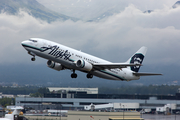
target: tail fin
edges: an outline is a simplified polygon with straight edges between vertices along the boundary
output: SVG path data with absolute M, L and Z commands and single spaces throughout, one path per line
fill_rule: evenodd
M 147 47 L 144 46 L 142 47 L 130 58 L 129 59 L 126 63 L 138 64 L 142 64 L 144 58 L 147 50 Z M 135 72 L 138 72 L 140 68 L 140 66 L 132 66 L 128 68 Z
M 5 114 L 5 118 L 8 118 L 10 120 L 14 120 L 14 115 L 19 115 L 19 113 L 20 113 L 23 108 L 24 110 L 24 108 L 20 106 L 16 106 L 16 107 L 10 109 L 14 110 L 12 114 Z
M 17 114 L 18 116 L 21 111 L 21 110 L 25 109 L 21 106 L 17 106 L 11 109 L 14 110 L 12 114 L 15 115 Z

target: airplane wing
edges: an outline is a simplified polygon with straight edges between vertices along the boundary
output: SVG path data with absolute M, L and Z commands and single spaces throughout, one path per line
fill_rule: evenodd
M 137 72 L 133 73 L 134 75 L 139 76 L 146 76 L 157 75 L 161 75 L 163 74 L 155 73 L 140 73 Z
M 129 63 L 131 64 L 125 63 L 97 63 L 93 64 L 94 69 L 95 68 L 102 69 L 111 69 L 120 68 L 118 69 L 125 68 L 131 66 L 143 66 L 140 64 L 133 64 Z

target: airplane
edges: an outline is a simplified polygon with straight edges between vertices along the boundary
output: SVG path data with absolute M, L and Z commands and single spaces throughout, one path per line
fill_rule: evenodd
M 35 56 L 38 56 L 47 59 L 47 65 L 48 67 L 58 71 L 68 69 L 73 71 L 72 75 L 71 73 L 71 78 L 77 78 L 77 74 L 74 72 L 77 70 L 87 73 L 87 78 L 93 78 L 93 75 L 94 76 L 106 79 L 113 80 L 127 81 L 136 80 L 140 79 L 140 76 L 161 75 L 163 74 L 153 73 L 142 73 L 138 72 L 141 66 L 147 50 L 147 47 L 144 46 L 139 49 L 136 53 L 125 62 L 123 63 L 113 63 L 102 59 L 74 49 L 57 43 L 52 41 L 39 38 L 31 38 L 29 39 L 24 41 L 20 44 L 29 52 L 27 53 L 34 57 L 31 58 L 32 61 L 35 61 Z
M 11 113 L 13 114 L 5 114 L 5 117 L 4 118 L 0 118 L 0 120 L 13 120 L 17 119 L 19 114 L 21 111 L 21 110 L 25 109 L 21 106 L 17 106 L 13 108 L 10 109 L 15 110 Z M 25 120 L 26 120 L 26 119 L 25 118 Z

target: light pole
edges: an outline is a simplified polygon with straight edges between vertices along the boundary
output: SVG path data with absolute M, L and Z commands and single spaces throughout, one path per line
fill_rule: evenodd
M 60 104 L 60 120 L 61 120 L 61 102 Z
M 123 106 L 123 120 L 124 120 L 124 104 Z

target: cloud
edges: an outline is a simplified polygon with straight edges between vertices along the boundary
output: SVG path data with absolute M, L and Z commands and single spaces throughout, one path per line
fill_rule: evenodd
M 102 15 L 106 12 L 111 13 L 117 13 L 124 10 L 124 8 L 128 6 L 129 4 L 133 4 L 139 9 L 143 11 L 150 10 L 160 9 L 164 8 L 164 6 L 172 7 L 172 6 L 177 0 L 137 0 L 139 1 L 135 0 L 91 0 L 91 2 L 88 0 L 76 0 L 78 1 L 70 0 L 50 0 L 52 1 L 46 0 L 36 0 L 39 2 L 44 5 L 48 8 L 52 10 L 60 13 L 63 14 L 79 18 L 87 20 L 91 19 L 96 18 Z M 53 3 L 55 5 L 50 5 Z M 72 6 L 71 4 L 73 3 L 74 5 Z
M 176 52 L 180 51 L 180 44 L 179 40 L 180 36 L 180 27 L 179 23 L 180 17 L 180 8 L 174 9 L 165 6 L 165 7 L 161 9 L 157 9 L 153 12 L 149 14 L 145 13 L 132 4 L 131 4 L 124 9 L 124 10 L 105 19 L 100 22 L 86 22 L 80 21 L 74 22 L 70 20 L 64 21 L 57 21 L 49 24 L 49 23 L 36 19 L 21 10 L 18 16 L 8 15 L 4 13 L 0 14 L 0 37 L 1 41 L 0 54 L 0 64 L 10 64 L 31 63 L 30 57 L 23 48 L 20 43 L 24 40 L 28 39 L 32 37 L 38 37 L 48 39 L 74 48 L 108 60 L 114 62 L 121 62 L 125 61 L 136 51 L 142 46 L 146 46 L 150 49 L 147 53 L 146 64 L 177 64 L 180 59 L 180 55 L 179 57 Z M 42 64 L 41 60 L 36 62 L 36 64 Z

